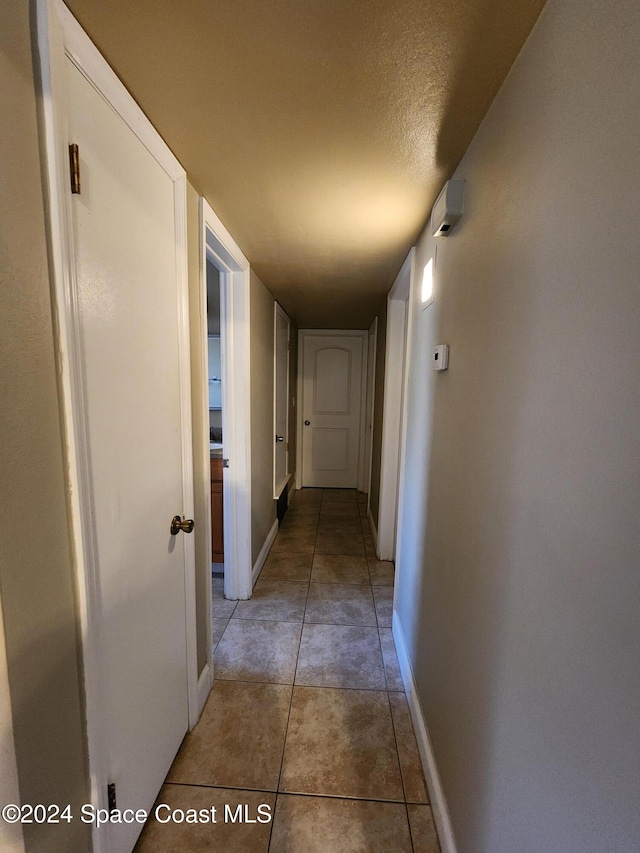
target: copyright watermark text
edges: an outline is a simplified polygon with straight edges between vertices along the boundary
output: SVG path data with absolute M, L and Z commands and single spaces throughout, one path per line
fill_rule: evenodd
M 222 807 L 214 806 L 198 809 L 186 808 L 180 809 L 161 802 L 150 813 L 143 809 L 102 809 L 89 804 L 81 806 L 78 818 L 81 822 L 92 825 L 98 828 L 106 824 L 144 824 L 151 814 L 158 823 L 213 824 L 217 823 L 238 824 L 259 824 L 269 823 L 272 819 L 272 807 L 268 804 L 261 804 L 256 807 L 251 807 L 246 804 L 226 804 Z M 11 824 L 48 824 L 71 823 L 75 817 L 70 805 L 63 806 L 54 804 L 21 805 L 7 804 L 0 810 L 0 816 L 4 822 Z

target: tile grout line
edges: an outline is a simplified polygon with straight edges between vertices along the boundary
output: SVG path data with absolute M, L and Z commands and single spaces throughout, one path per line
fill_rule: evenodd
M 298 686 L 299 687 L 312 688 L 315 690 L 334 690 L 379 693 L 396 693 L 400 695 L 405 695 L 403 691 L 397 690 L 390 690 L 385 687 L 347 687 L 338 685 L 297 684 L 295 682 L 269 681 L 263 681 L 251 680 L 245 677 L 237 679 L 218 677 L 219 681 L 225 682 L 255 684 L 269 684 L 290 687 Z
M 271 822 L 267 852 L 271 847 L 275 822 L 275 816 L 278 804 L 278 798 L 282 795 L 280 790 L 284 765 L 284 760 L 289 730 L 295 685 L 302 643 L 302 637 L 304 630 L 305 619 L 310 591 L 311 578 L 313 571 L 313 564 L 316 552 L 317 541 L 319 534 L 321 510 L 324 499 L 324 489 L 320 501 L 320 510 L 318 514 L 318 519 L 316 527 L 316 534 L 311 564 L 311 569 L 303 613 L 303 619 L 293 677 L 293 683 L 291 689 L 290 701 L 285 730 L 282 753 L 275 795 L 274 811 L 274 815 Z
M 279 797 L 286 795 L 373 802 L 403 804 L 412 848 L 415 850 L 409 817 L 407 795 L 398 744 L 398 738 L 394 721 L 390 698 L 390 693 L 403 692 L 390 690 L 381 638 L 381 627 L 375 605 L 374 588 L 393 589 L 394 584 L 389 585 L 373 583 L 369 559 L 365 542 L 365 516 L 360 516 L 360 531 L 352 533 L 355 538 L 359 535 L 364 549 L 364 557 L 366 561 L 368 581 L 363 584 L 346 584 L 342 581 L 325 583 L 329 584 L 342 585 L 369 590 L 373 601 L 376 625 L 355 625 L 332 622 L 306 622 L 313 572 L 313 564 L 316 557 L 322 519 L 322 507 L 325 500 L 325 490 L 322 490 L 322 496 L 319 503 L 320 509 L 316 517 L 316 531 L 314 548 L 311 554 L 311 569 L 308 581 L 287 581 L 291 583 L 306 583 L 307 587 L 302 614 L 302 620 L 258 619 L 250 617 L 235 616 L 237 603 L 232 612 L 227 618 L 224 633 L 232 619 L 239 621 L 270 622 L 301 625 L 300 633 L 292 682 L 256 681 L 249 679 L 219 679 L 223 681 L 284 685 L 291 688 L 289 705 L 284 732 L 284 737 L 276 790 L 235 787 L 231 785 L 231 790 L 241 790 L 262 791 L 274 795 L 274 818 L 271 822 L 267 851 L 271 848 L 275 818 Z M 291 718 L 293 699 L 301 651 L 304 628 L 305 624 L 313 624 L 350 628 L 376 628 L 384 678 L 385 688 L 345 687 L 338 685 L 319 685 L 307 684 L 298 686 L 310 687 L 317 690 L 344 690 L 386 693 L 388 707 L 393 731 L 397 763 L 402 785 L 403 800 L 350 796 L 318 793 L 306 791 L 281 791 L 284 762 Z M 222 789 L 229 786 L 196 784 L 195 787 L 215 788 Z M 283 548 L 283 554 L 308 554 L 308 551 L 288 551 Z M 187 782 L 174 782 L 166 784 L 185 785 L 194 785 Z M 345 557 L 361 555 L 336 554 L 327 556 Z M 286 584 L 287 579 L 273 579 Z
M 387 668 L 386 670 L 384 651 L 382 645 L 382 640 L 380 634 L 380 627 L 378 624 L 377 628 L 380 650 L 382 658 L 386 689 L 387 693 L 391 692 L 389 688 L 389 681 L 387 677 Z
M 374 600 L 374 609 L 376 614 L 377 630 L 380 652 L 382 660 L 386 689 L 386 695 L 396 750 L 396 755 L 404 799 L 404 806 L 410 842 L 414 853 L 415 849 L 409 816 L 407 801 L 407 794 L 401 760 L 396 729 L 391 702 L 389 686 L 380 630 L 381 626 L 379 622 L 374 591 L 374 585 L 371 578 L 368 558 L 367 563 L 371 585 L 371 589 Z
M 407 795 L 399 748 L 398 743 L 398 737 L 396 731 L 396 726 L 394 720 L 390 699 L 389 690 L 387 690 L 387 699 L 394 737 L 394 741 L 396 746 L 396 752 L 398 763 L 398 765 L 404 798 L 404 806 L 407 824 L 407 828 L 409 833 L 409 838 L 413 852 L 416 853 L 408 810 Z M 385 679 L 386 677 L 386 669 L 385 671 Z
M 363 802 L 382 803 L 386 803 L 398 805 L 405 805 L 404 800 L 397 800 L 386 798 L 362 797 L 338 794 L 327 794 L 323 793 L 298 791 L 294 792 L 281 792 L 267 788 L 244 787 L 232 785 L 217 785 L 213 784 L 175 781 L 167 781 L 163 784 L 181 787 L 191 787 L 218 790 L 222 790 L 245 791 L 254 793 L 277 794 L 285 796 L 308 797 L 327 799 L 333 800 L 336 799 Z M 408 803 L 414 805 L 424 805 L 428 806 L 430 804 Z
M 407 803 L 407 794 L 402 767 L 402 763 L 400 759 L 400 752 L 398 744 L 398 736 L 396 730 L 396 725 L 394 719 L 393 710 L 391 706 L 389 691 L 387 689 L 387 698 L 394 736 L 394 740 L 396 745 L 396 751 L 398 759 L 398 763 L 404 798 L 405 806 Z M 408 810 L 407 812 L 407 821 L 408 819 Z
M 275 816 L 280 790 L 287 741 L 291 715 L 297 670 L 302 642 L 302 636 L 304 628 L 304 618 L 309 596 L 310 583 L 311 573 L 307 587 L 307 593 L 303 613 L 303 619 L 293 675 L 288 713 L 285 727 L 281 759 L 276 786 L 274 809 L 274 815 L 271 824 L 267 852 L 271 846 Z M 320 512 L 318 515 L 318 524 L 316 528 L 316 542 L 317 540 Z M 311 572 L 313 569 L 313 559 L 315 555 L 315 545 L 314 547 Z M 320 506 L 324 496 L 324 490 L 320 502 Z
M 303 612 L 303 620 L 299 640 L 295 666 L 293 672 L 293 681 L 291 685 L 291 690 L 286 722 L 284 729 L 284 733 L 282 751 L 276 786 L 274 805 L 274 811 L 270 826 L 269 838 L 267 846 L 267 852 L 270 850 L 273 836 L 273 832 L 278 801 L 278 796 L 282 774 L 288 733 L 292 706 L 295 681 L 302 640 L 302 633 L 304 625 L 304 617 L 308 600 L 311 574 L 310 572 L 309 579 Z M 319 521 L 319 514 L 316 526 L 316 540 Z M 314 555 L 315 553 L 315 539 L 314 542 Z M 313 565 L 313 555 L 312 556 L 312 567 Z
M 407 823 L 409 831 L 409 836 L 413 852 L 416 853 L 416 848 L 414 842 L 413 833 L 412 831 L 410 818 L 408 808 L 408 804 L 406 801 L 406 791 L 405 793 L 405 808 Z

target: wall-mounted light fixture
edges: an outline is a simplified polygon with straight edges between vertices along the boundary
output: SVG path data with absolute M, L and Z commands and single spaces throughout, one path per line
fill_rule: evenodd
M 437 246 L 434 246 L 432 255 L 427 262 L 423 270 L 421 289 L 421 308 L 424 309 L 434 301 L 435 294 L 437 253 Z
M 425 307 L 433 301 L 433 258 L 430 258 L 424 268 L 423 273 L 421 291 L 421 297 L 422 307 Z

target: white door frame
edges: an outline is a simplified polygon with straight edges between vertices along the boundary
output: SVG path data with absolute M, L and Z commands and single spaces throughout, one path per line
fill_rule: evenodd
M 402 469 L 401 460 L 405 432 L 409 351 L 409 336 L 412 314 L 412 301 L 415 249 L 412 247 L 388 295 L 385 364 L 385 388 L 384 395 L 379 506 L 377 533 L 377 553 L 380 560 L 395 560 L 397 520 L 399 513 L 399 483 Z M 394 381 L 401 376 L 401 381 Z
M 367 391 L 365 435 L 366 452 L 365 463 L 366 468 L 363 474 L 361 491 L 367 491 L 367 516 L 370 516 L 370 500 L 372 469 L 375 390 L 375 383 L 377 348 L 378 317 L 376 315 L 368 331 L 367 383 Z
M 303 389 L 304 367 L 304 343 L 305 337 L 324 336 L 361 337 L 363 342 L 361 373 L 360 435 L 359 442 L 357 483 L 360 487 L 364 463 L 366 387 L 368 352 L 368 331 L 364 330 L 324 329 L 299 329 L 298 334 L 298 360 L 297 399 L 296 403 L 297 415 L 296 470 L 296 488 L 301 489 L 304 480 L 303 461 Z
M 209 436 L 207 322 L 207 291 L 206 264 L 208 259 L 220 270 L 220 293 L 223 456 L 230 465 L 224 471 L 223 481 L 224 578 L 224 594 L 227 599 L 248 599 L 252 591 L 251 535 L 250 382 L 250 264 L 235 241 L 206 200 L 200 197 L 200 242 L 201 358 L 204 365 L 202 388 L 203 399 L 208 402 L 203 408 L 205 435 Z M 211 506 L 210 489 L 204 496 L 208 528 L 208 566 L 204 568 L 207 578 L 207 613 L 208 660 L 212 660 L 211 627 Z M 205 484 L 210 480 L 210 457 L 208 453 L 202 463 L 205 467 Z
M 172 153 L 61 0 L 37 0 L 37 29 L 42 91 L 43 155 L 49 198 L 49 231 L 52 266 L 59 383 L 61 392 L 68 471 L 69 504 L 81 634 L 91 800 L 98 808 L 107 808 L 106 761 L 108 746 L 105 742 L 101 700 L 102 674 L 96 632 L 100 619 L 100 597 L 94 533 L 91 515 L 91 484 L 89 474 L 89 455 L 84 406 L 84 381 L 80 343 L 71 200 L 69 189 L 68 114 L 65 61 L 67 56 L 148 149 L 173 181 L 176 222 L 176 271 L 179 301 L 177 306 L 180 368 L 180 409 L 183 437 L 182 457 L 183 475 L 182 514 L 194 516 L 190 372 L 186 212 L 186 173 Z M 190 725 L 196 722 L 198 689 L 195 582 L 195 550 L 193 537 L 185 537 L 185 569 L 188 699 Z M 105 827 L 93 830 L 94 853 L 104 853 L 108 841 Z
M 277 300 L 274 304 L 274 419 L 273 478 L 273 496 L 276 501 L 279 497 L 283 489 L 290 481 L 289 451 L 290 425 L 289 420 L 290 382 L 290 352 L 291 330 L 291 320 Z M 285 481 L 281 483 L 276 483 L 276 449 L 275 436 L 277 428 L 276 421 L 277 411 L 277 321 L 278 315 L 287 321 L 287 358 L 286 381 L 286 396 L 287 404 L 285 434 L 285 457 L 286 461 L 285 474 Z

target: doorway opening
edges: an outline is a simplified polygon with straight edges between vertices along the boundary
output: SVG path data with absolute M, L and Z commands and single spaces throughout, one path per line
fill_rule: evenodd
M 379 513 L 377 536 L 377 552 L 380 560 L 397 560 L 396 545 L 396 534 L 401 507 L 400 486 L 404 462 L 403 453 L 406 419 L 407 354 L 410 347 L 409 341 L 413 269 L 415 249 L 411 249 L 389 293 L 387 303 L 387 332 L 385 362 L 385 386 L 383 412 L 382 450 L 381 463 Z
M 198 568 L 205 578 L 208 615 L 208 652 L 211 656 L 211 600 L 212 570 L 223 574 L 225 599 L 249 599 L 252 589 L 251 531 L 250 396 L 250 317 L 249 312 L 250 272 L 249 263 L 225 227 L 205 199 L 200 198 L 201 253 L 200 278 L 202 393 L 202 434 L 204 438 L 200 484 L 206 542 Z
M 224 533 L 223 460 L 222 389 L 222 367 L 223 355 L 221 347 L 221 324 L 220 271 L 207 256 L 206 267 L 207 316 L 207 345 L 209 432 L 211 502 L 211 570 L 214 577 L 224 578 Z
M 277 511 L 279 523 L 286 513 L 288 487 L 290 476 L 289 453 L 289 388 L 291 320 L 281 306 L 276 302 L 274 306 L 274 434 L 273 471 L 273 497 L 278 503 Z

